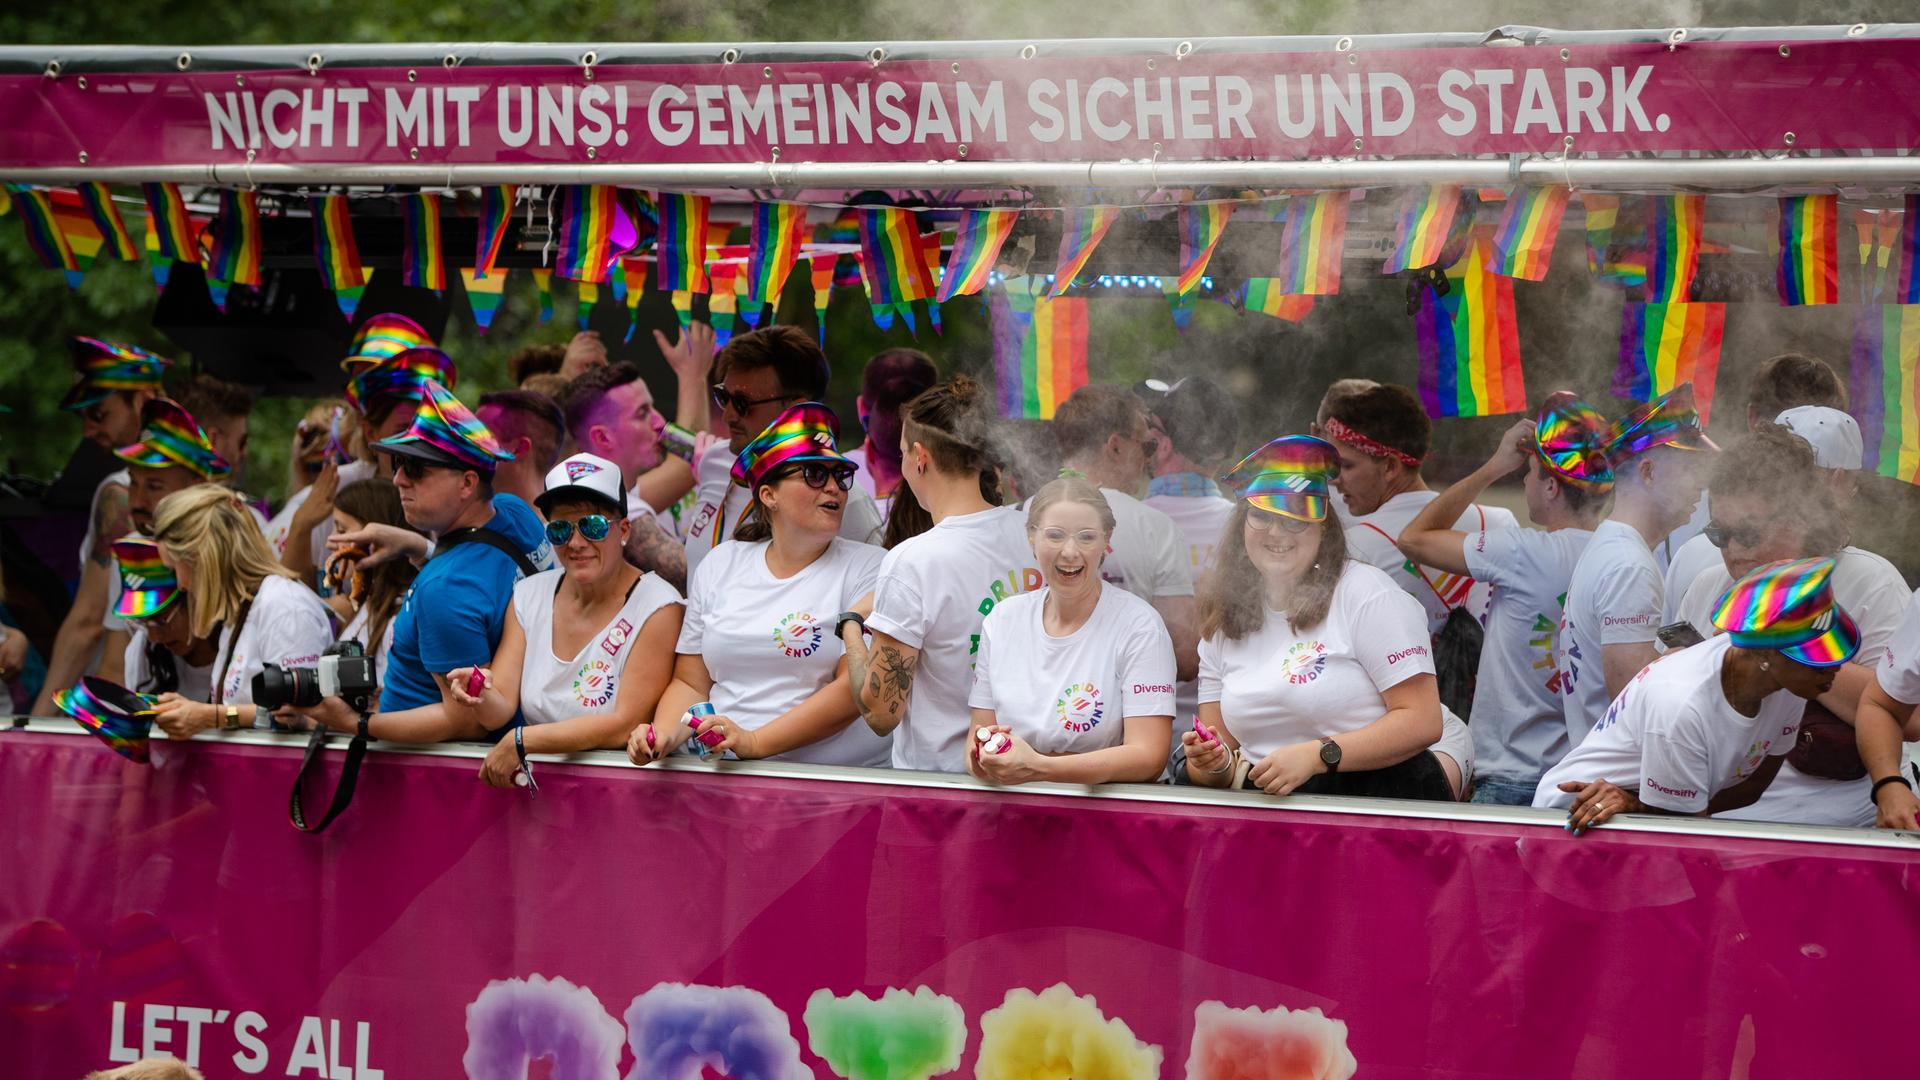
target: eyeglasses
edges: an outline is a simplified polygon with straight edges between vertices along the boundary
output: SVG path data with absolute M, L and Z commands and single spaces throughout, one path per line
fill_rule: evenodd
M 744 415 L 752 409 L 765 404 L 798 400 L 801 395 L 783 394 L 755 400 L 737 392 L 727 390 L 722 386 L 715 386 L 710 389 L 711 399 L 716 406 L 724 410 L 731 409 L 738 415 Z
M 1106 545 L 1104 535 L 1094 530 L 1081 530 L 1070 533 L 1066 530 L 1055 527 L 1035 530 L 1036 535 L 1050 545 L 1065 546 L 1070 540 L 1078 549 L 1104 549 Z
M 183 607 L 185 603 L 175 602 L 169 604 L 159 612 L 132 620 L 142 626 L 156 627 L 169 625 Z
M 853 485 L 856 469 L 850 466 L 830 465 L 814 462 L 802 463 L 798 475 L 809 488 L 816 490 L 824 490 L 830 478 L 842 492 L 849 491 Z
M 1297 519 L 1256 507 L 1249 506 L 1247 516 L 1247 522 L 1255 531 L 1268 532 L 1277 524 L 1287 533 L 1301 533 L 1311 528 L 1317 523 Z
M 1702 530 L 1703 534 L 1714 547 L 1724 549 L 1731 543 L 1738 543 L 1745 547 L 1754 547 L 1763 539 L 1763 532 L 1761 528 L 1751 525 L 1730 526 L 1711 520 Z
M 577 524 L 582 538 L 590 542 L 604 541 L 610 533 L 611 522 L 606 515 L 592 514 L 579 518 Z M 557 547 L 567 544 L 574 534 L 576 523 L 565 519 L 555 519 L 548 522 L 546 532 L 549 542 Z

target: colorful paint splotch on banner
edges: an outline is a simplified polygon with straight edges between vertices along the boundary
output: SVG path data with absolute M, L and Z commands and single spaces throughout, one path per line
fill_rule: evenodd
M 1410 193 L 1397 219 L 1393 248 L 1383 266 L 1383 273 L 1392 274 L 1437 265 L 1463 207 L 1462 193 L 1459 185 L 1430 185 L 1425 191 Z
M 518 189 L 513 185 L 487 185 L 480 189 L 476 254 L 473 276 L 483 278 L 491 276 L 508 229 Z
M 958 1068 L 968 1039 L 965 1013 L 957 1002 L 922 985 L 911 993 L 891 987 L 876 1001 L 857 991 L 846 997 L 836 997 L 829 989 L 816 990 L 809 998 L 803 1015 L 811 1050 L 844 1080 L 927 1080 Z
M 1051 986 L 1037 994 L 1023 987 L 1009 990 L 1003 1003 L 980 1017 L 981 1036 L 975 1067 L 976 1080 L 1034 1080 L 1038 1078 L 1101 1078 L 1105 1080 L 1157 1080 L 1163 1055 L 1161 1048 L 1141 1042 L 1122 1019 L 1105 1017 L 1093 996 L 1078 996 L 1064 983 Z
M 627 1030 L 609 1013 L 590 989 L 575 985 L 563 978 L 548 979 L 537 974 L 524 978 L 491 982 L 466 1009 L 467 1048 L 461 1060 L 468 1080 L 526 1080 L 541 1070 L 552 1080 L 611 1080 L 616 1077 Z
M 128 231 L 108 188 L 104 183 L 91 182 L 80 184 L 77 189 L 81 202 L 103 239 L 103 250 L 107 256 L 123 261 L 138 261 L 140 254 Z
M 1121 208 L 1104 206 L 1070 208 L 1064 211 L 1055 276 L 1050 295 L 1057 298 L 1070 287 L 1119 216 Z
M 813 1071 L 802 1063 L 799 1044 L 793 1038 L 787 1016 L 761 992 L 738 986 L 722 987 L 663 982 L 635 998 L 624 1013 L 628 1045 L 636 1059 L 631 1076 L 657 1080 L 701 1080 L 703 1067 L 731 1080 L 813 1080 Z
M 1333 295 L 1338 293 L 1349 197 L 1348 191 L 1334 191 L 1290 198 L 1285 205 L 1286 222 L 1282 234 L 1279 272 L 1276 276 L 1282 292 L 1295 295 Z
M 460 268 L 459 273 L 477 326 L 483 334 L 488 330 L 503 301 L 508 274 L 502 270 L 483 277 L 479 275 L 477 268 Z
M 1040 294 L 1038 280 L 1024 277 L 1007 280 L 990 298 L 990 314 L 993 321 L 995 376 L 1001 415 L 1012 418 L 1051 419 L 1056 409 L 1074 390 L 1087 383 L 1088 326 L 1085 297 L 1053 298 Z
M 1174 285 L 1176 296 L 1185 297 L 1200 286 L 1211 258 L 1236 208 L 1236 204 L 1229 202 L 1203 202 L 1182 205 L 1178 208 L 1177 219 L 1179 238 L 1179 273 Z
M 1920 483 L 1920 380 L 1915 377 L 1920 365 L 1920 305 L 1864 305 L 1856 312 L 1851 355 L 1850 398 L 1858 412 L 1865 447 L 1865 468 L 1912 483 Z
M 656 239 L 656 255 L 658 287 L 663 292 L 707 292 L 709 287 L 706 271 L 706 249 L 709 235 L 711 201 L 708 197 L 683 193 L 661 192 L 655 197 L 659 218 L 659 229 Z
M 1793 196 L 1780 199 L 1778 239 L 1780 247 L 1776 272 L 1776 284 L 1782 306 L 1824 305 L 1838 303 L 1838 249 L 1839 229 L 1838 196 L 1829 194 Z
M 1650 303 L 1678 304 L 1690 301 L 1697 269 L 1704 223 L 1705 195 L 1673 194 L 1648 199 L 1648 214 L 1646 299 Z
M 403 230 L 402 285 L 441 291 L 446 288 L 446 266 L 441 241 L 440 203 L 438 194 L 423 192 L 404 196 L 400 202 Z
M 957 296 L 973 295 L 985 288 L 996 264 L 999 253 L 1010 236 L 1018 219 L 1019 211 L 1008 209 L 969 210 L 962 216 L 936 297 L 939 302 L 945 302 Z
M 1230 1008 L 1218 1001 L 1205 1001 L 1195 1009 L 1193 1033 L 1185 1071 L 1186 1080 L 1351 1080 L 1359 1064 L 1347 1044 L 1347 1024 L 1325 1016 L 1318 1007 L 1294 1011 L 1281 1006 L 1271 1010 Z
M 1696 405 L 1703 426 L 1709 421 L 1724 329 L 1726 305 L 1715 303 L 1657 304 L 1628 301 L 1624 307 L 1619 356 L 1612 388 L 1613 395 L 1626 401 L 1647 402 L 1691 381 Z
M 1492 238 L 1484 229 L 1471 245 L 1467 257 L 1445 272 L 1450 288 L 1445 296 L 1430 294 L 1415 317 L 1420 359 L 1418 382 L 1421 398 L 1429 415 L 1437 417 L 1491 416 L 1524 411 L 1527 407 L 1513 297 L 1513 279 L 1491 272 Z
M 1316 297 L 1286 293 L 1281 290 L 1279 278 L 1249 278 L 1242 291 L 1242 306 L 1245 311 L 1254 312 L 1295 323 L 1303 321 L 1313 308 Z
M 1548 185 L 1540 187 L 1517 188 L 1509 197 L 1495 232 L 1492 272 L 1521 280 L 1540 281 L 1546 277 L 1553 249 L 1570 197 L 1569 188 L 1559 185 Z

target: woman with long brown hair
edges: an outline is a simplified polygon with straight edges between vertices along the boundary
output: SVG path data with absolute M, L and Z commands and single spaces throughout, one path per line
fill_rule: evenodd
M 367 552 L 353 547 L 336 551 L 328 560 L 325 577 L 331 593 L 328 602 L 343 625 L 340 641 L 357 641 L 374 660 L 378 678 L 384 681 L 391 645 L 390 627 L 419 571 L 407 558 L 390 559 L 364 570 L 359 567 Z M 353 482 L 339 489 L 332 514 L 335 533 L 353 533 L 375 523 L 409 530 L 396 487 L 390 480 L 375 478 Z

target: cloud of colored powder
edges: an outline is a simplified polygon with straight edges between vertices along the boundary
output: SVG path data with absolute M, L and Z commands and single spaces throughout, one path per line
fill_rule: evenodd
M 1156 1080 L 1163 1054 L 1160 1048 L 1138 1041 L 1123 1020 L 1106 1018 L 1092 996 L 1078 997 L 1065 983 L 1053 985 L 1037 995 L 1024 988 L 1010 989 L 1002 1005 L 980 1017 L 981 1041 L 974 1074 L 980 1080 Z
M 547 979 L 537 974 L 527 978 L 491 982 L 467 1008 L 466 1022 L 468 1046 L 462 1062 L 469 1080 L 525 1080 L 534 1062 L 548 1058 L 550 1080 L 615 1080 L 624 1032 L 619 1022 L 609 1015 L 592 991 L 561 978 Z
M 812 1071 L 801 1062 L 799 1045 L 791 1034 L 788 1019 L 763 993 L 746 988 L 661 983 L 634 999 L 625 1013 L 629 1044 L 637 1059 L 626 1080 L 700 1080 L 702 1065 L 731 1080 L 813 1080 Z
M 1196 1007 L 1194 1031 L 1186 1071 L 1187 1080 L 1349 1080 L 1357 1071 L 1357 1062 L 1347 1045 L 1347 1024 L 1324 1016 L 1318 1008 L 1295 1011 L 1282 1007 L 1264 1011 L 1257 1008 L 1233 1009 L 1218 1001 L 1207 1001 Z
M 857 991 L 844 999 L 823 988 L 810 997 L 803 1015 L 812 1051 L 845 1080 L 925 1080 L 958 1068 L 967 1038 L 965 1013 L 957 1002 L 922 985 L 913 992 L 891 987 L 876 1001 Z

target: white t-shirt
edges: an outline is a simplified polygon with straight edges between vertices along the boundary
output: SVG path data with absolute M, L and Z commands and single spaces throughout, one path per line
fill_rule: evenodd
M 134 621 L 122 619 L 115 615 L 123 590 L 123 583 L 116 562 L 107 578 L 107 600 L 102 625 L 107 631 L 131 632 L 135 627 Z M 248 503 L 247 508 L 258 526 L 264 530 L 267 526 L 267 521 L 257 508 Z
M 1661 623 L 1665 625 L 1685 618 L 1680 613 L 1681 602 L 1693 583 L 1703 572 L 1717 568 L 1724 572 L 1723 554 L 1702 534 L 1697 533 L 1692 538 L 1674 548 L 1664 573 L 1664 602 Z
M 1048 635 L 1042 621 L 1047 589 L 1012 597 L 994 607 L 983 623 L 969 706 L 994 710 L 997 719 L 1043 754 L 1081 753 L 1122 745 L 1125 717 L 1174 715 L 1174 659 L 1172 643 L 1162 619 L 1148 603 L 1123 590 L 1103 585 L 1092 612 L 1081 628 L 1063 638 Z
M 683 518 L 687 569 L 690 581 L 693 572 L 712 550 L 732 537 L 733 531 L 751 503 L 750 492 L 731 481 L 731 469 L 737 458 L 723 442 L 710 447 L 696 467 L 696 489 L 694 506 L 689 515 Z M 845 503 L 839 536 L 859 543 L 878 544 L 884 520 L 870 495 L 856 483 Z
M 769 542 L 724 541 L 691 575 L 687 609 L 676 652 L 701 656 L 714 682 L 709 700 L 716 711 L 748 730 L 757 730 L 797 707 L 833 680 L 846 650 L 834 633 L 834 618 L 872 590 L 884 551 L 837 536 L 823 555 L 791 577 L 777 579 L 766 563 Z M 849 726 L 825 740 L 775 756 L 775 760 L 882 767 L 891 757 L 891 737 L 877 736 L 863 719 L 856 718 Z
M 1861 634 L 1861 647 L 1852 662 L 1872 667 L 1886 657 L 1904 616 L 1909 593 L 1905 580 L 1891 563 L 1876 554 L 1848 546 L 1839 554 L 1831 583 L 1836 602 L 1856 622 Z M 1756 804 L 1718 816 L 1734 819 L 1868 827 L 1875 823 L 1876 811 L 1869 798 L 1871 778 L 1837 781 L 1805 774 L 1788 761 Z M 1712 624 L 1712 611 L 1733 583 L 1723 561 L 1718 561 L 1698 575 L 1678 604 L 1677 617 L 1691 625 L 1707 638 L 1720 633 Z
M 1608 519 L 1597 527 L 1575 566 L 1567 591 L 1557 648 L 1566 731 L 1570 745 L 1577 747 L 1607 710 L 1608 700 L 1601 649 L 1606 645 L 1655 642 L 1663 604 L 1663 582 L 1652 552 L 1636 528 Z
M 1907 704 L 1920 704 L 1920 591 L 1915 591 L 1909 600 L 1901 621 L 1888 645 L 1888 651 L 1877 671 L 1877 680 L 1884 691 L 1895 700 Z
M 1805 702 L 1784 689 L 1765 697 L 1755 717 L 1743 716 L 1727 700 L 1721 688 L 1721 666 L 1732 643 L 1725 636 L 1660 657 L 1634 677 L 1587 737 L 1541 780 L 1532 805 L 1544 808 L 1571 807 L 1575 794 L 1557 790 L 1560 782 L 1606 780 L 1635 793 L 1648 806 L 1690 815 L 1706 809 L 1713 796 L 1749 777 L 1767 757 L 1784 755 L 1794 747 Z
M 1474 579 L 1490 587 L 1486 635 L 1477 671 L 1472 730 L 1479 774 L 1511 780 L 1534 780 L 1568 751 L 1555 648 L 1569 582 L 1575 566 L 1593 534 L 1587 530 L 1563 529 L 1550 532 L 1531 528 L 1510 528 L 1469 534 L 1464 543 L 1465 562 Z
M 677 590 L 654 573 L 646 573 L 634 584 L 620 610 L 571 657 L 556 656 L 553 640 L 553 607 L 565 571 L 554 568 L 517 581 L 512 592 L 512 611 L 527 641 L 519 688 L 521 714 L 527 724 L 555 723 L 584 715 L 605 714 L 613 709 L 621 674 L 646 621 L 661 608 L 682 602 Z
M 1114 514 L 1116 525 L 1102 567 L 1102 580 L 1120 587 L 1145 600 L 1194 595 L 1193 579 L 1184 539 L 1172 519 L 1130 495 L 1112 488 L 1100 489 Z M 1031 545 L 1027 535 L 1029 501 L 1017 505 L 1015 513 L 1004 520 L 1008 546 L 1026 552 L 1026 564 L 1032 565 Z
M 151 674 L 147 660 L 148 637 L 146 631 L 134 624 L 124 656 L 123 685 L 137 692 L 153 692 L 147 684 Z M 194 667 L 176 655 L 172 657 L 178 681 L 177 693 L 190 700 L 204 702 L 211 700 L 211 688 L 214 670 L 212 666 Z
M 1335 588 L 1328 616 L 1321 624 L 1296 635 L 1282 612 L 1270 612 L 1262 628 L 1235 641 L 1216 634 L 1199 642 L 1199 702 L 1219 702 L 1223 720 L 1246 754 L 1257 760 L 1283 746 L 1357 730 L 1379 720 L 1387 709 L 1381 693 L 1416 675 L 1434 673 L 1430 639 L 1420 607 L 1381 570 L 1351 559 Z
M 1670 533 L 1659 543 L 1652 546 L 1654 557 L 1664 575 L 1668 572 L 1681 550 L 1699 536 L 1711 519 L 1709 493 L 1702 491 L 1688 520 Z
M 1001 600 L 1043 587 L 1040 571 L 1032 565 L 1031 551 L 1022 538 L 1017 546 L 1010 544 L 1008 518 L 1025 515 L 1013 507 L 998 507 L 945 519 L 887 552 L 880 564 L 868 627 L 920 651 L 907 711 L 893 734 L 892 763 L 895 768 L 964 772 L 961 743 L 971 727 L 967 700 L 972 684 L 972 664 L 984 618 Z
M 1393 496 L 1371 513 L 1345 520 L 1345 535 L 1351 557 L 1380 569 L 1422 606 L 1427 618 L 1429 635 L 1440 633 L 1453 607 L 1463 606 L 1484 625 L 1489 605 L 1488 585 L 1470 577 L 1450 574 L 1422 565 L 1418 567 L 1395 546 L 1401 533 L 1438 493 L 1430 490 L 1415 490 Z M 1502 508 L 1473 504 L 1453 526 L 1461 532 L 1476 532 L 1516 528 L 1519 524 L 1511 512 Z
M 236 641 L 232 625 L 223 627 L 213 671 L 226 673 L 216 690 L 221 695 L 216 704 L 252 704 L 251 681 L 267 663 L 285 668 L 312 667 L 335 639 L 330 610 L 311 590 L 289 578 L 273 575 L 262 581 Z
M 1234 508 L 1233 501 L 1220 496 L 1206 495 L 1149 495 L 1143 502 L 1148 508 L 1158 510 L 1170 519 L 1184 539 L 1192 581 L 1197 585 L 1203 574 L 1212 568 L 1215 552 Z M 1175 711 L 1176 727 L 1181 721 L 1189 724 L 1197 709 L 1198 678 L 1176 684 Z

